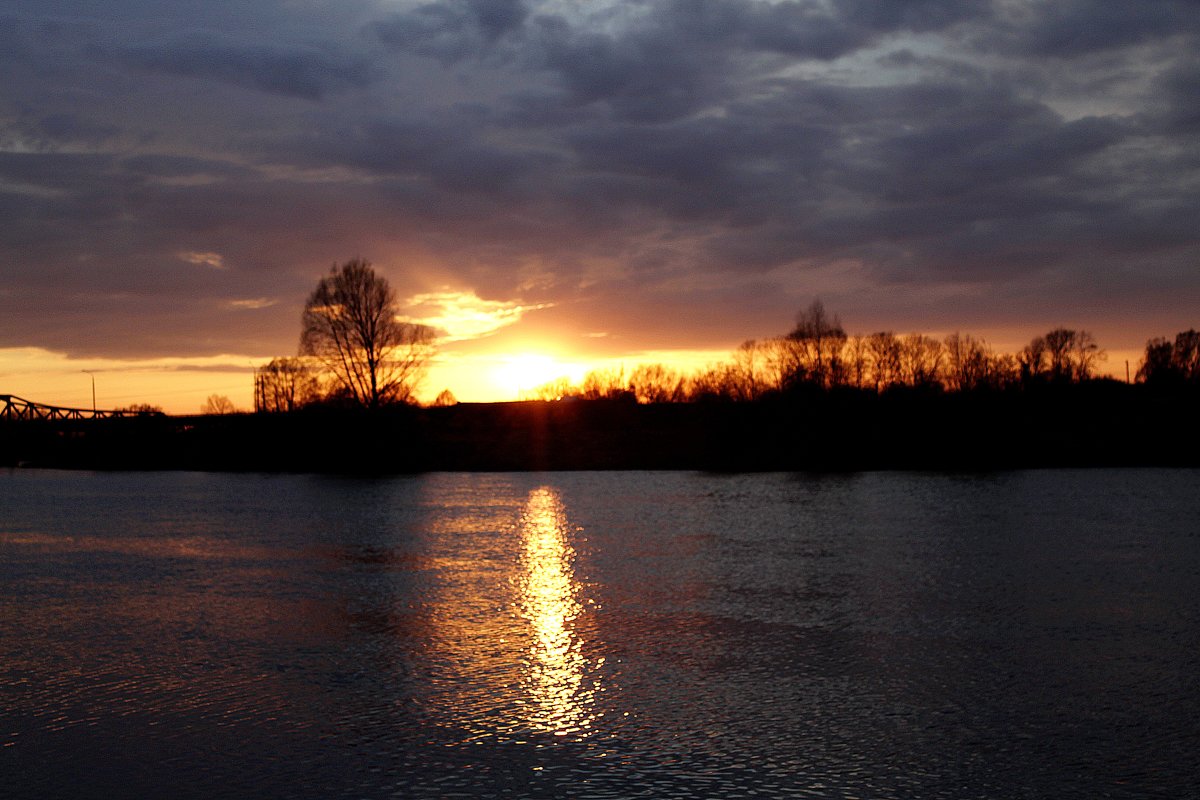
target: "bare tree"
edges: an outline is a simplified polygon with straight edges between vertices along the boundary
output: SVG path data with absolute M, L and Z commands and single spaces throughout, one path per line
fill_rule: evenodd
M 1088 380 L 1094 376 L 1096 367 L 1106 356 L 1098 346 L 1092 334 L 1087 331 L 1068 329 L 1060 327 L 1052 330 L 1043 336 L 1036 337 L 1016 355 L 1023 381 L 1041 377 L 1057 382 L 1080 382 Z
M 776 345 L 769 341 L 746 340 L 733 352 L 731 364 L 726 365 L 724 379 L 726 392 L 731 400 L 748 401 L 757 399 L 769 390 L 778 388 L 779 384 L 773 377 L 772 358 Z
M 1176 334 L 1174 342 L 1165 338 L 1156 338 L 1147 342 L 1143 361 L 1137 373 L 1137 381 L 1160 385 L 1168 385 L 1186 383 L 1200 383 L 1200 333 L 1192 329 Z
M 798 364 L 796 343 L 784 336 L 771 338 L 760 342 L 758 346 L 762 354 L 762 362 L 763 380 L 768 390 L 778 390 L 783 389 L 790 379 Z
M 1099 363 L 1106 360 L 1106 353 L 1100 349 L 1094 337 L 1089 331 L 1081 330 L 1072 332 L 1071 351 L 1073 377 L 1077 381 L 1086 381 L 1094 377 Z
M 825 387 L 835 384 L 841 372 L 841 353 L 847 337 L 839 319 L 836 315 L 829 317 L 822 303 L 818 298 L 805 310 L 798 314 L 796 326 L 786 337 L 794 346 L 794 362 L 789 374 L 789 382 L 806 382 Z
M 213 394 L 208 397 L 201 408 L 201 413 L 208 415 L 219 415 L 235 413 L 236 409 L 233 403 L 228 397 L 223 395 Z
M 689 376 L 686 383 L 686 399 L 692 402 L 730 399 L 728 373 L 728 365 L 718 363 L 709 365 Z
M 1009 386 L 1019 382 L 1021 377 L 1021 367 L 1017 357 L 1007 353 L 994 355 L 989 358 L 988 383 L 997 387 Z
M 1048 362 L 1049 377 L 1054 380 L 1070 380 L 1073 376 L 1071 357 L 1076 332 L 1061 327 L 1052 330 L 1042 337 L 1045 343 Z
M 272 413 L 294 411 L 319 397 L 319 381 L 313 369 L 304 359 L 293 357 L 275 358 L 257 371 L 255 378 L 255 411 Z
M 1147 341 L 1141 365 L 1137 371 L 1136 378 L 1140 382 L 1159 384 L 1164 383 L 1172 383 L 1180 381 L 1182 377 L 1178 372 L 1172 359 L 1173 349 L 1171 341 L 1165 338 L 1159 337 Z
M 458 401 L 454 394 L 448 389 L 443 389 L 437 396 L 432 403 L 433 407 L 447 407 L 457 405 Z
M 613 399 L 618 398 L 628 393 L 623 366 L 618 368 L 592 370 L 585 375 L 580 386 L 580 396 L 584 399 L 592 400 L 599 399 Z
M 930 387 L 940 384 L 943 365 L 944 353 L 941 342 L 931 337 L 916 332 L 905 337 L 901 342 L 902 372 L 905 382 L 914 387 Z
M 579 390 L 572 385 L 569 378 L 563 376 L 529 390 L 523 390 L 520 394 L 520 400 L 530 400 L 555 401 L 579 396 Z
M 159 415 L 164 413 L 163 408 L 160 406 L 148 403 L 134 403 L 126 406 L 120 407 L 114 410 L 141 415 Z
M 868 339 L 868 349 L 871 362 L 875 388 L 880 391 L 901 382 L 901 342 L 891 331 L 883 331 L 872 334 Z
M 434 333 L 428 326 L 398 320 L 395 293 L 384 278 L 376 274 L 370 263 L 362 259 L 354 259 L 340 266 L 333 266 L 307 300 L 302 317 L 301 354 L 315 359 L 329 371 L 339 388 L 364 407 L 375 408 L 388 403 L 409 401 L 419 383 L 432 352 Z
M 643 364 L 634 368 L 629 376 L 628 387 L 639 403 L 653 403 L 676 402 L 682 399 L 684 379 L 677 371 L 661 364 Z
M 846 380 L 852 386 L 859 389 L 867 388 L 870 350 L 869 338 L 862 335 L 857 334 L 849 337 L 844 353 Z
M 994 377 L 994 360 L 985 342 L 968 334 L 962 334 L 955 332 L 944 339 L 944 348 L 947 362 L 945 370 L 945 377 L 948 388 L 952 391 L 970 391 L 988 385 Z
M 1026 381 L 1040 377 L 1048 371 L 1048 349 L 1045 337 L 1038 336 L 1033 339 L 1020 351 L 1015 356 L 1019 369 L 1021 381 Z
M 1172 350 L 1172 360 L 1181 372 L 1185 380 L 1193 383 L 1200 382 L 1200 333 L 1193 329 L 1176 334 L 1176 336 Z

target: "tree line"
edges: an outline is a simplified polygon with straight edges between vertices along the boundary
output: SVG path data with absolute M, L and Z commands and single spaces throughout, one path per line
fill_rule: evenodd
M 590 371 L 577 385 L 561 378 L 524 394 L 527 399 L 628 399 L 643 403 L 712 401 L 749 401 L 791 393 L 848 389 L 882 393 L 900 390 L 943 392 L 996 391 L 1037 386 L 1059 386 L 1094 381 L 1106 355 L 1089 331 L 1059 327 L 1036 337 L 1015 353 L 997 352 L 981 337 L 957 332 L 940 339 L 920 333 L 899 335 L 891 331 L 849 335 L 837 315 L 830 315 L 818 299 L 798 315 L 795 326 L 785 335 L 743 342 L 727 360 L 689 375 L 662 364 L 640 365 L 627 372 L 622 368 Z M 1200 384 L 1200 334 L 1190 331 L 1178 334 L 1174 342 L 1159 338 L 1149 341 L 1137 381 L 1155 385 Z
M 997 352 L 981 337 L 957 332 L 940 339 L 921 333 L 899 335 L 892 331 L 848 335 L 837 314 L 830 314 L 818 299 L 797 315 L 793 329 L 779 336 L 743 342 L 727 360 L 690 374 L 660 363 L 591 371 L 577 385 L 564 377 L 522 394 L 522 400 L 623 399 L 647 404 L 710 401 L 753 401 L 777 395 L 846 389 L 880 393 L 908 390 L 935 392 L 973 392 L 1086 383 L 1095 379 L 1106 355 L 1089 331 L 1058 327 L 1032 339 L 1016 353 Z M 255 410 L 265 412 L 289 412 L 316 404 L 368 408 L 415 403 L 416 392 L 434 350 L 434 329 L 400 319 L 395 292 L 368 262 L 358 257 L 329 270 L 304 303 L 297 355 L 273 359 L 255 372 Z M 1191 329 L 1171 339 L 1150 339 L 1136 376 L 1137 382 L 1158 386 L 1200 385 L 1200 334 Z M 451 405 L 456 401 L 447 389 L 432 405 Z

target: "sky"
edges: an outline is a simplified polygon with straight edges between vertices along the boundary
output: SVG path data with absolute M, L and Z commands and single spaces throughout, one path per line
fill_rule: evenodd
M 438 326 L 442 341 L 422 394 L 448 388 L 462 400 L 504 399 L 516 364 L 551 372 L 660 359 L 688 367 L 719 359 L 745 340 L 783 334 L 815 297 L 851 332 L 970 332 L 1007 351 L 1058 325 L 1093 331 L 1118 375 L 1151 338 L 1200 326 L 1200 4 L 1190 0 L 1115 2 L 987 0 L 629 0 L 453 0 L 442 2 L 275 0 L 0 0 L 0 391 L 47 403 L 89 406 L 94 378 L 100 407 L 145 402 L 191 412 L 212 392 L 249 407 L 253 366 L 296 351 L 303 300 L 333 264 L 363 256 L 396 288 L 404 317 Z

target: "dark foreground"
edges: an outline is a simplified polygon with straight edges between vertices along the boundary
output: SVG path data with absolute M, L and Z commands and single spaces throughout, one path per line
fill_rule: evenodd
M 291 414 L 137 418 L 0 424 L 0 463 L 59 468 L 405 473 L 450 470 L 700 469 L 724 471 L 912 469 L 992 469 L 1095 466 L 1200 466 L 1200 422 L 1197 392 L 1158 392 L 1139 386 L 1099 382 L 1034 391 L 964 394 L 822 392 L 749 403 L 701 403 L 646 405 L 610 400 L 471 404 L 440 408 L 395 408 L 372 413 L 318 409 Z

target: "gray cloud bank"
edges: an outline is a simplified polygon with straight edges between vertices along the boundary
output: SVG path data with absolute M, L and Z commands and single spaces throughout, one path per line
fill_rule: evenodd
M 294 348 L 300 303 L 328 264 L 361 254 L 378 262 L 403 295 L 455 286 L 491 299 L 538 305 L 616 348 L 707 347 L 786 329 L 795 310 L 819 294 L 854 329 L 1035 329 L 1061 323 L 1148 336 L 1195 324 L 1200 290 L 1200 6 L 1188 0 L 1140 2 L 697 0 L 600 4 L 474 0 L 434 3 L 172 3 L 24 0 L 6 5 L 0 37 L 0 347 L 42 346 L 78 355 L 284 354 Z

